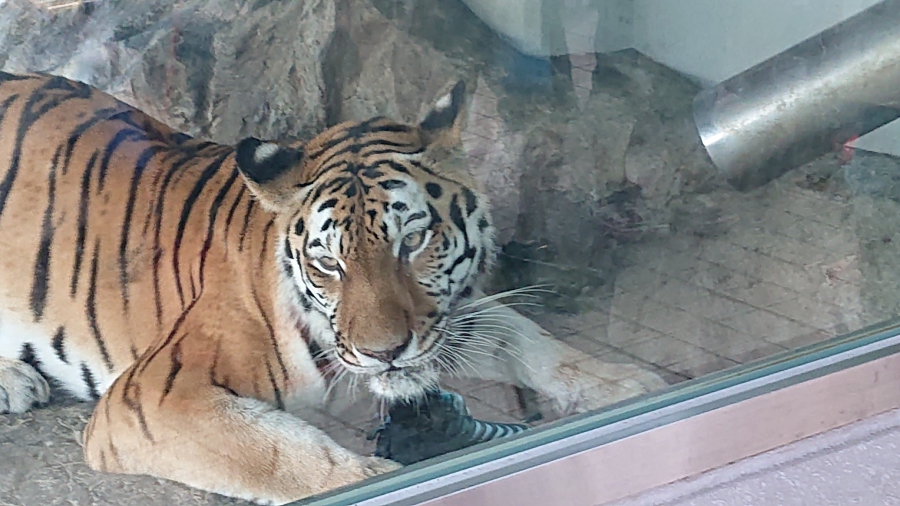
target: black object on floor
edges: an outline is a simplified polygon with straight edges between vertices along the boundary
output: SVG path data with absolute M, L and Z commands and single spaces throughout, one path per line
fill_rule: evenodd
M 397 403 L 390 408 L 381 425 L 370 435 L 369 439 L 376 439 L 376 456 L 393 460 L 404 465 L 408 465 L 457 450 L 520 433 L 528 429 L 527 425 L 489 422 L 474 419 L 470 416 L 463 397 L 457 393 L 435 390 L 428 393 L 424 399 L 407 403 Z

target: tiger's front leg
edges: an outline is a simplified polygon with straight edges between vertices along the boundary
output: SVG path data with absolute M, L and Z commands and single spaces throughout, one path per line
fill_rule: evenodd
M 187 351 L 169 345 L 151 358 L 145 357 L 123 373 L 99 401 L 84 432 L 84 453 L 87 464 L 93 469 L 106 472 L 149 475 L 172 480 L 200 489 L 261 504 L 282 504 L 356 482 L 401 467 L 392 461 L 359 455 L 339 445 L 322 431 L 298 418 L 257 399 L 241 396 L 211 381 L 211 369 L 187 356 Z
M 533 389 L 552 400 L 557 411 L 562 414 L 578 413 L 597 409 L 610 404 L 663 388 L 668 384 L 655 372 L 634 364 L 608 362 L 588 355 L 557 339 L 533 321 L 509 307 L 491 303 L 480 307 L 491 309 L 482 312 L 488 320 L 490 336 L 496 347 L 493 353 L 484 353 L 483 343 L 474 342 L 475 352 L 471 354 L 472 367 L 465 368 L 489 375 L 488 379 L 508 382 Z

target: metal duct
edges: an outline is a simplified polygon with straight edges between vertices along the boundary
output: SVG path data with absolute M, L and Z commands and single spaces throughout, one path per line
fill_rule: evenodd
M 697 95 L 694 101 L 694 118 L 702 141 L 717 168 L 739 188 L 746 189 L 761 185 L 846 143 L 900 117 L 900 0 L 886 0 Z

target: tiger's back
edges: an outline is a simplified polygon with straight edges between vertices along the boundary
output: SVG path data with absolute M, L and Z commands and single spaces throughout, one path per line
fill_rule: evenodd
M 97 399 L 110 385 L 180 315 L 201 284 L 196 259 L 211 261 L 208 240 L 214 233 L 197 234 L 211 223 L 210 208 L 227 215 L 230 234 L 252 234 L 250 217 L 254 210 L 234 167 L 223 165 L 232 148 L 197 141 L 178 133 L 113 98 L 90 87 L 57 77 L 0 75 L 0 357 L 25 360 L 81 399 Z

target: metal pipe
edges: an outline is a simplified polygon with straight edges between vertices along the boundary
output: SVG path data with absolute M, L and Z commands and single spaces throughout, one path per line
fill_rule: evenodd
M 693 102 L 694 119 L 703 144 L 715 165 L 738 188 L 747 189 L 761 185 L 796 167 L 836 149 L 848 142 L 900 117 L 900 0 L 886 0 L 697 95 Z

